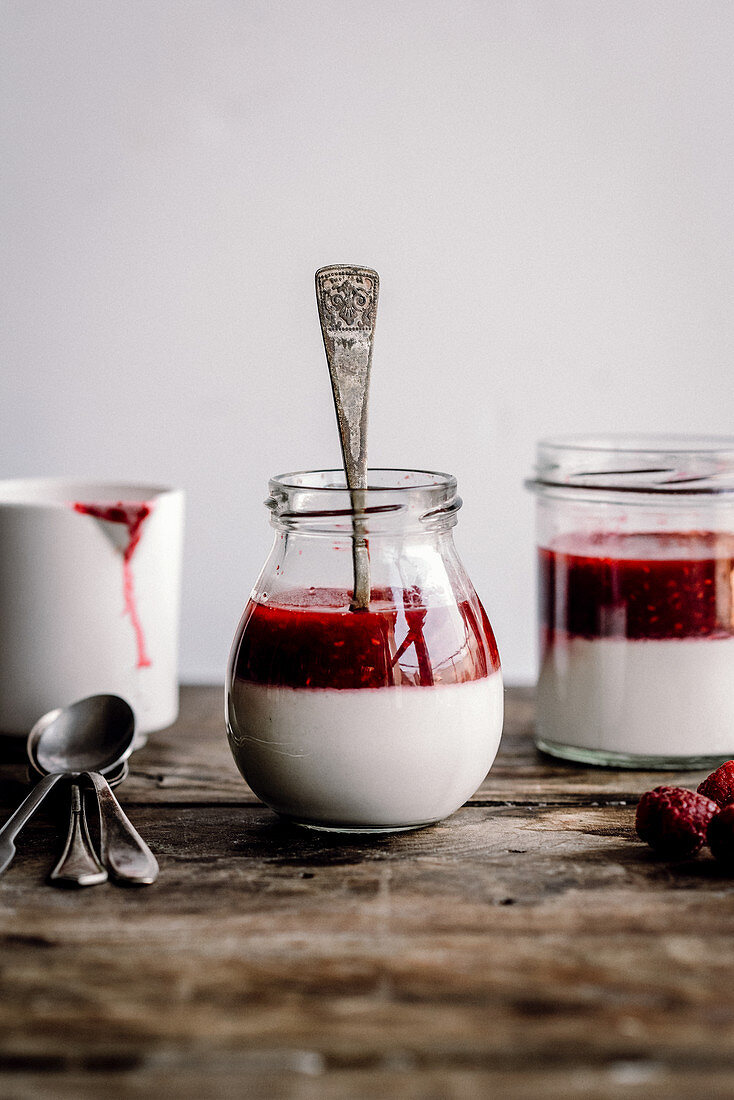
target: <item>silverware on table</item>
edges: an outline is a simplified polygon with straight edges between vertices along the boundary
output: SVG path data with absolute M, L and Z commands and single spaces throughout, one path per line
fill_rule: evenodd
M 49 876 L 50 881 L 62 884 L 82 886 L 99 884 L 108 880 L 108 872 L 98 858 L 89 834 L 85 809 L 84 791 L 76 780 L 70 784 L 70 821 L 65 845 L 61 856 Z M 119 785 L 129 774 L 129 764 L 125 760 L 120 768 L 108 776 L 111 787 Z M 34 768 L 34 774 L 44 774 Z
M 108 870 L 120 883 L 151 884 L 158 876 L 158 865 L 152 853 L 122 810 L 105 776 L 114 784 L 121 782 L 128 772 L 127 760 L 132 751 L 135 728 L 134 714 L 128 704 L 117 696 L 101 695 L 87 698 L 69 706 L 49 712 L 36 723 L 28 736 L 27 755 L 32 770 L 43 777 L 0 831 L 0 874 L 10 863 L 15 853 L 15 838 L 49 792 L 63 779 L 71 781 L 71 818 L 64 853 L 51 874 L 52 881 L 88 885 L 106 880 Z M 84 799 L 80 785 L 92 792 L 99 816 L 101 861 L 92 848 L 84 811 Z
M 82 886 L 99 884 L 107 880 L 108 874 L 95 853 L 89 834 L 85 810 L 85 799 L 77 781 L 73 779 L 70 784 L 70 815 L 66 841 L 61 857 L 49 875 L 51 881 L 61 884 Z M 75 705 L 72 714 L 68 713 L 72 708 L 58 709 L 47 713 L 33 726 L 26 745 L 30 774 L 41 776 L 47 773 L 38 763 L 37 755 L 38 745 L 45 731 L 47 742 L 58 729 L 49 731 L 49 727 L 71 717 L 79 728 L 83 722 L 94 721 L 103 715 L 109 720 L 112 716 L 118 722 L 123 721 L 126 730 L 135 720 L 128 705 L 121 706 L 116 697 L 101 696 L 81 701 Z M 129 770 L 125 759 L 122 763 L 114 762 L 102 768 L 119 783 Z
M 117 696 L 94 696 L 43 717 L 31 730 L 28 740 L 28 757 L 42 773 L 64 772 L 71 780 L 80 781 L 93 792 L 99 817 L 101 863 L 118 881 L 132 884 L 147 885 L 155 881 L 159 870 L 156 858 L 123 811 L 103 774 L 113 772 L 132 752 L 135 728 L 134 714 L 128 704 Z M 80 830 L 78 837 L 80 844 L 84 844 L 84 835 Z
M 81 886 L 97 885 L 107 881 L 108 873 L 96 855 L 89 835 L 85 811 L 83 794 L 77 782 L 70 782 L 70 823 L 64 849 L 58 862 L 48 877 L 53 882 Z
M 87 771 L 83 776 L 95 793 L 99 814 L 100 836 L 100 853 L 102 861 L 117 880 L 130 884 L 149 885 L 157 880 L 159 868 L 156 858 L 125 814 L 105 777 L 97 771 Z
M 48 878 L 54 883 L 82 886 L 99 884 L 107 880 L 109 874 L 98 858 L 90 838 L 86 817 L 84 793 L 77 780 L 73 779 L 70 784 L 70 808 L 69 825 L 63 852 Z M 51 711 L 36 723 L 28 738 L 26 747 L 29 766 L 29 778 L 45 775 L 37 760 L 37 747 L 41 733 L 60 715 L 61 711 Z M 114 762 L 100 770 L 107 775 L 111 786 L 118 786 L 129 774 L 129 767 L 126 759 L 121 762 Z M 111 704 L 112 709 L 129 725 L 131 711 Z M 94 709 L 87 705 L 84 709 L 87 714 L 104 706 L 97 699 Z M 111 708 L 109 702 L 106 708 L 108 715 Z

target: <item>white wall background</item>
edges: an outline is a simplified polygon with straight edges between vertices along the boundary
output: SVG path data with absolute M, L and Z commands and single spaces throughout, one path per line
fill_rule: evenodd
M 522 488 L 539 435 L 611 429 L 734 431 L 732 370 L 734 243 L 734 5 L 728 0 L 351 0 L 5 0 L 0 4 L 2 132 L 0 136 L 2 280 L 0 473 L 5 476 L 44 474 L 154 480 L 184 485 L 189 496 L 182 640 L 182 678 L 221 680 L 236 621 L 271 540 L 263 500 L 269 474 L 340 462 L 313 289 L 313 271 L 324 263 L 357 262 L 376 267 L 383 281 L 373 373 L 370 450 L 373 464 L 430 467 L 456 472 L 465 504 L 457 542 L 494 623 L 508 679 L 530 679 L 535 668 L 532 501 Z

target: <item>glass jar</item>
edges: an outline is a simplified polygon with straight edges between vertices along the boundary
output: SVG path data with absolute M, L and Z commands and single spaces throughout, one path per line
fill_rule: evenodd
M 472 795 L 493 763 L 502 729 L 503 691 L 497 647 L 487 617 L 457 555 L 452 532 L 461 503 L 454 478 L 445 474 L 398 470 L 370 470 L 368 487 L 356 512 L 341 470 L 292 473 L 271 479 L 268 506 L 276 533 L 274 545 L 239 624 L 231 652 L 227 680 L 227 722 L 230 747 L 240 771 L 254 792 L 277 813 L 300 825 L 323 830 L 372 833 L 417 828 L 448 816 Z M 368 609 L 352 610 L 354 524 L 368 547 L 371 591 Z
M 677 769 L 709 768 L 734 755 L 734 438 L 688 437 L 611 437 L 548 440 L 538 444 L 536 477 L 527 484 L 536 492 L 539 587 L 540 668 L 538 686 L 537 744 L 544 752 L 576 761 L 621 767 Z

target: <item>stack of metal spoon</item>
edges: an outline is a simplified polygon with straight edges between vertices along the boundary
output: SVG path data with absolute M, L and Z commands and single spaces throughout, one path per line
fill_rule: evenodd
M 61 781 L 66 781 L 70 789 L 70 815 L 68 833 L 62 854 L 49 876 L 53 883 L 80 886 L 100 884 L 110 877 L 117 883 L 147 885 L 156 881 L 159 870 L 155 857 L 122 810 L 111 788 L 118 785 L 129 774 L 128 759 L 132 751 L 135 729 L 134 713 L 126 701 L 115 695 L 96 695 L 44 715 L 30 731 L 27 742 L 29 774 L 39 779 L 24 801 L 0 830 L 0 875 L 10 864 L 15 854 L 15 838 L 52 789 Z M 99 827 L 99 854 L 94 850 L 86 819 L 85 793 L 91 796 Z

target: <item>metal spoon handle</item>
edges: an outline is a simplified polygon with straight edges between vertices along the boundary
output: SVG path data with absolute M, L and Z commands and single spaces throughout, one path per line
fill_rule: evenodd
M 107 872 L 95 855 L 88 830 L 83 797 L 77 784 L 73 781 L 70 786 L 71 804 L 71 812 L 68 832 L 64 849 L 59 861 L 49 876 L 52 881 L 64 884 L 83 886 L 99 884 L 108 880 Z
M 21 804 L 6 822 L 0 831 L 0 875 L 7 868 L 12 861 L 16 850 L 14 842 L 16 837 L 50 791 L 64 776 L 59 773 L 54 773 L 46 776 L 34 787 Z
M 100 844 L 102 861 L 115 878 L 121 881 L 143 885 L 153 883 L 158 876 L 159 868 L 154 855 L 125 814 L 106 780 L 97 772 L 82 773 L 95 791 L 100 817 Z
M 354 589 L 352 608 L 356 610 L 368 608 L 370 597 L 369 561 L 363 519 L 365 500 L 363 490 L 367 489 L 367 427 L 368 397 L 373 341 L 379 292 L 379 277 L 374 270 L 357 266 L 337 265 L 319 269 L 315 275 L 317 304 L 335 404 L 347 485 L 350 490 L 353 518 L 353 555 Z

